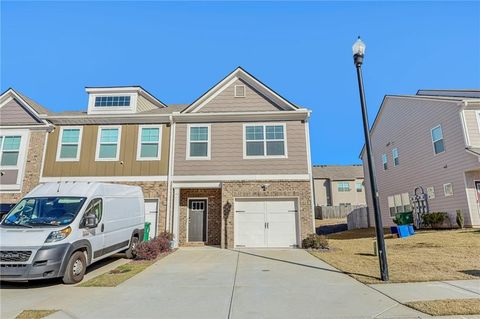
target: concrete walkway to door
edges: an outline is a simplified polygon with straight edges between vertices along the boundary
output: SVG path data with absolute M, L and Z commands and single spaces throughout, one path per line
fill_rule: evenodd
M 114 288 L 84 288 L 60 285 L 43 288 L 41 293 L 25 289 L 17 292 L 11 289 L 2 291 L 2 313 L 8 317 L 6 310 L 11 315 L 26 309 L 62 309 L 48 318 L 232 318 L 415 318 L 427 316 L 399 304 L 388 297 L 340 272 L 304 251 L 299 249 L 269 250 L 249 250 L 233 251 L 206 247 L 202 248 L 183 248 L 161 260 L 133 278 Z M 16 298 L 22 301 L 21 308 L 14 310 Z

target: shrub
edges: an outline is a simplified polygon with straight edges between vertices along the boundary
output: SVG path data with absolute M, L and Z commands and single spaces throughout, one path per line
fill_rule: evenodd
M 148 241 L 142 242 L 137 245 L 137 254 L 136 259 L 143 260 L 151 260 L 157 258 L 159 254 L 170 251 L 171 249 L 170 243 L 173 238 L 173 234 L 166 232 L 162 232 L 159 236 L 152 239 Z
M 464 217 L 461 210 L 459 209 L 457 210 L 456 211 L 456 222 L 459 228 L 463 229 L 464 227 Z
M 445 212 L 433 212 L 431 213 L 426 213 L 422 215 L 422 220 L 424 225 L 428 227 L 437 228 L 441 226 L 444 222 L 444 221 L 448 219 L 448 214 Z
M 302 242 L 302 244 L 303 248 L 310 249 L 328 249 L 329 247 L 328 240 L 325 235 L 309 234 Z

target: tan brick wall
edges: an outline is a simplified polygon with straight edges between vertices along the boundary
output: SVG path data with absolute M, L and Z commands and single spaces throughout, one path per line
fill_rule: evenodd
M 234 198 L 239 197 L 265 198 L 266 197 L 298 197 L 298 202 L 299 216 L 300 236 L 302 240 L 309 234 L 314 232 L 312 209 L 312 198 L 310 182 L 306 181 L 258 181 L 254 182 L 224 182 L 222 185 L 222 206 L 225 212 L 229 211 L 226 223 L 227 232 L 225 241 L 227 244 L 227 248 L 233 248 L 234 244 Z M 264 192 L 262 189 L 261 184 L 270 184 Z M 230 209 L 227 208 L 231 205 Z
M 26 157 L 26 163 L 23 182 L 21 192 L 15 193 L 0 193 L 0 203 L 16 203 L 26 194 L 31 191 L 34 187 L 38 185 L 40 176 L 41 165 L 43 157 L 43 153 L 45 142 L 46 131 L 42 130 L 43 131 L 30 131 L 30 139 L 28 145 L 28 149 Z
M 158 208 L 159 212 L 158 213 L 157 235 L 158 234 L 166 230 L 167 198 L 167 182 L 118 182 L 118 184 L 132 185 L 142 187 L 144 199 L 157 199 L 159 207 Z
M 187 221 L 188 199 L 191 198 L 208 198 L 208 206 L 207 217 L 208 221 L 207 241 L 206 245 L 220 245 L 221 227 L 221 205 L 222 201 L 221 194 L 221 189 L 182 189 L 180 192 L 180 203 L 179 212 L 180 216 L 179 221 L 179 244 L 184 246 L 187 242 Z

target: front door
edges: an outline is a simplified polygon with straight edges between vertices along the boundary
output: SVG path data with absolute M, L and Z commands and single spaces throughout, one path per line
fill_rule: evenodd
M 188 242 L 205 242 L 206 240 L 207 204 L 207 199 L 189 199 L 188 208 L 189 209 L 188 216 Z
M 158 201 L 156 200 L 145 200 L 145 222 L 149 222 L 150 224 L 149 235 L 149 239 L 155 238 L 157 234 L 157 223 Z

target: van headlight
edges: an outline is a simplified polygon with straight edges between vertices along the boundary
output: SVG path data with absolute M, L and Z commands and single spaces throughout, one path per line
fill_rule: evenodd
M 46 237 L 45 243 L 48 243 L 60 241 L 64 239 L 70 234 L 72 230 L 70 226 L 69 226 L 65 228 L 57 231 L 52 231 L 47 238 Z

